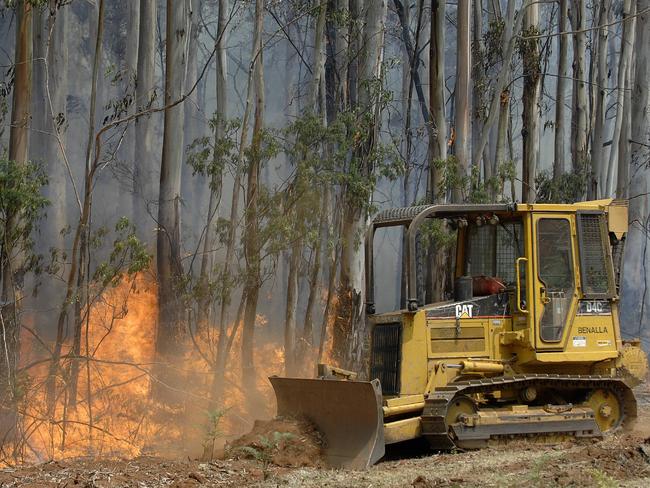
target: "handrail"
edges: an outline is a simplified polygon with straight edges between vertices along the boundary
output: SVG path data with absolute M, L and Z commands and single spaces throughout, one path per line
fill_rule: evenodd
M 520 313 L 527 314 L 529 313 L 528 309 L 521 309 L 521 294 L 520 271 L 520 262 L 525 261 L 527 264 L 528 260 L 526 257 L 520 257 L 516 259 L 515 267 L 516 279 L 517 290 L 516 288 L 516 296 L 517 308 Z

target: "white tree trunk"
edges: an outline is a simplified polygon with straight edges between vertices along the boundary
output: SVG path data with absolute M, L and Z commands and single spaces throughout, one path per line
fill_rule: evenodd
M 123 67 L 125 72 L 123 82 L 128 91 L 136 91 L 137 81 L 138 51 L 139 39 L 140 17 L 140 0 L 133 0 L 127 3 L 126 14 L 128 15 L 127 22 L 126 56 Z M 132 123 L 130 124 L 121 147 L 122 153 L 128 162 L 133 156 L 135 144 L 135 129 Z M 132 214 L 132 206 L 133 201 L 129 201 L 125 197 L 121 203 L 127 216 Z M 128 114 L 131 115 L 137 110 L 137 104 L 131 104 L 128 109 Z M 123 189 L 123 185 L 119 185 L 121 193 Z
M 524 75 L 522 127 L 523 150 L 522 159 L 522 203 L 533 203 L 536 198 L 535 179 L 539 153 L 540 121 L 539 105 L 541 85 L 539 40 L 527 40 L 524 55 Z M 526 10 L 524 14 L 524 29 L 531 34 L 537 32 L 539 24 L 539 4 L 533 3 Z
M 255 102 L 254 121 L 247 174 L 245 225 L 243 239 L 246 264 L 246 282 L 245 287 L 246 301 L 243 326 L 241 347 L 242 355 L 242 379 L 245 390 L 249 398 L 255 399 L 257 389 L 255 379 L 254 344 L 254 337 L 259 289 L 261 285 L 260 251 L 258 211 L 260 168 L 260 162 L 259 152 L 261 148 L 265 97 L 263 80 L 264 76 L 262 35 L 263 31 L 264 11 L 264 0 L 255 0 L 255 13 L 253 47 L 251 65 L 253 75 L 251 80 L 254 88 Z M 252 93 L 249 88 L 249 100 Z
M 181 197 L 181 168 L 183 160 L 183 138 L 184 104 L 179 103 L 174 106 L 166 109 L 164 115 L 164 127 L 159 196 L 157 246 L 157 266 L 159 305 L 158 332 L 156 346 L 156 350 L 163 360 L 174 359 L 184 329 L 180 322 L 180 306 L 176 286 L 181 273 L 180 209 Z M 186 47 L 188 31 L 187 13 L 185 1 L 167 0 L 166 59 L 164 104 L 170 105 L 180 100 L 184 93 L 187 54 Z
M 635 19 L 628 18 L 635 13 L 634 0 L 624 0 L 623 7 L 623 23 L 617 82 L 617 110 L 607 174 L 607 189 L 606 196 L 612 195 L 617 173 L 621 173 L 620 168 L 624 166 L 621 177 L 623 181 L 627 180 L 627 173 L 626 169 L 629 164 L 626 159 L 629 152 L 629 132 L 622 130 L 629 120 L 630 108 L 626 103 L 630 85 L 630 68 L 635 32 Z M 617 183 L 617 189 L 621 188 Z M 623 187 L 628 185 L 624 182 Z
M 367 225 L 367 209 L 358 207 L 354 202 L 354 195 L 348 195 L 349 202 L 345 205 L 342 230 L 344 238 L 341 253 L 341 266 L 338 309 L 338 319 L 334 331 L 333 351 L 343 366 L 353 367 L 359 365 L 363 346 L 363 276 L 364 248 L 362 244 Z M 374 0 L 366 3 L 360 11 L 365 21 L 361 42 L 362 49 L 359 54 L 358 79 L 358 106 L 373 117 L 373 127 L 370 139 L 355 157 L 361 174 L 369 178 L 370 168 L 368 158 L 373 144 L 377 141 L 380 120 L 376 112 L 377 100 L 373 98 L 375 94 L 371 86 L 373 81 L 380 80 L 382 76 L 381 68 L 384 49 L 384 40 L 387 5 L 386 0 Z M 351 95 L 357 80 L 354 73 L 350 73 L 351 92 L 350 103 L 354 102 L 355 97 Z M 354 49 L 354 43 L 349 48 Z
M 504 28 L 502 37 L 503 67 L 500 71 L 492 94 L 487 117 L 479 142 L 475 141 L 474 152 L 474 157 L 481 156 L 487 143 L 489 136 L 491 130 L 498 118 L 502 107 L 502 101 L 504 97 L 504 91 L 511 77 L 511 73 L 510 66 L 517 43 L 518 35 L 523 24 L 524 14 L 527 10 L 532 0 L 525 0 L 521 11 L 516 14 L 515 5 L 517 0 L 508 0 L 506 17 L 504 20 Z
M 287 282 L 287 293 L 285 315 L 284 342 L 285 356 L 285 375 L 296 375 L 299 352 L 297 346 L 297 311 L 299 295 L 299 285 L 300 265 L 302 260 L 303 246 L 303 237 L 298 235 L 292 243 Z M 319 92 L 324 71 L 325 55 L 324 47 L 325 41 L 325 31 L 327 8 L 327 0 L 317 0 L 318 10 L 314 32 L 312 74 L 312 78 L 309 83 L 307 100 L 305 111 L 312 114 L 317 113 L 319 104 Z M 306 208 L 300 208 L 292 210 L 296 216 L 299 226 L 304 222 Z M 296 176 L 298 183 L 304 176 L 299 166 Z
M 225 128 L 228 117 L 227 92 L 227 56 L 226 49 L 228 40 L 227 23 L 227 16 L 229 8 L 229 0 L 219 0 L 219 7 L 217 33 L 215 90 L 217 105 L 215 114 L 216 122 L 214 129 L 214 141 L 215 147 L 222 143 L 225 133 Z M 223 179 L 223 173 L 219 172 L 212 175 L 209 187 L 210 191 L 208 206 L 207 217 L 200 274 L 204 286 L 206 286 L 213 266 L 214 246 L 216 239 L 216 227 L 218 208 L 221 198 Z M 200 313 L 207 317 L 209 304 L 205 302 Z M 219 157 L 215 150 L 214 163 L 220 166 L 226 162 L 215 159 Z M 224 328 L 221 332 L 225 332 L 225 325 L 221 319 L 219 326 Z
M 45 162 L 48 179 L 48 184 L 43 190 L 50 203 L 48 207 L 47 216 L 43 223 L 39 237 L 41 252 L 47 253 L 50 248 L 64 249 L 64 239 L 61 232 L 66 226 L 66 209 L 68 176 L 59 143 L 65 144 L 65 137 L 68 82 L 68 62 L 67 27 L 68 7 L 56 8 L 56 0 L 50 0 L 50 8 L 54 15 L 47 10 L 36 10 L 34 21 L 35 38 L 34 49 L 33 115 L 32 124 L 34 126 L 33 137 L 36 143 L 29 146 L 32 160 Z
M 648 196 L 650 189 L 650 169 L 648 165 L 650 158 L 650 11 L 650 0 L 638 0 L 635 47 L 636 63 L 636 71 L 632 87 L 632 116 L 630 178 L 630 226 L 627 238 L 623 276 L 621 312 L 621 321 L 623 332 L 626 336 L 641 336 L 646 352 L 650 346 L 650 329 L 648 325 L 648 314 L 650 310 L 650 293 L 648 293 L 650 262 L 650 256 L 648 252 L 650 224 L 650 205 Z
M 598 58 L 597 65 L 596 85 L 594 89 L 595 97 L 592 154 L 592 166 L 591 185 L 589 191 L 589 198 L 596 199 L 605 195 L 606 175 L 607 169 L 605 163 L 605 113 L 607 106 L 608 76 L 608 64 L 607 60 L 609 37 L 609 27 L 599 28 L 597 54 Z M 611 19 L 611 0 L 601 0 L 599 12 L 598 25 L 604 25 Z
M 584 0 L 574 0 L 570 8 L 570 17 L 572 28 L 576 32 L 573 37 L 573 80 L 572 103 L 571 136 L 571 148 L 573 171 L 579 173 L 584 173 L 588 159 L 587 148 L 588 95 L 586 81 L 586 13 Z
M 158 189 L 155 183 L 160 178 L 156 169 L 158 158 L 158 151 L 155 142 L 155 119 L 151 116 L 143 116 L 136 119 L 135 124 L 135 135 L 134 182 L 133 194 L 134 198 L 134 212 L 136 223 L 145 242 L 151 242 L 153 236 L 154 222 L 149 213 L 155 208 L 151 205 L 158 199 Z M 156 31 L 157 7 L 156 0 L 140 0 L 140 20 L 138 50 L 136 94 L 136 107 L 138 111 L 143 111 L 153 103 L 155 84 Z

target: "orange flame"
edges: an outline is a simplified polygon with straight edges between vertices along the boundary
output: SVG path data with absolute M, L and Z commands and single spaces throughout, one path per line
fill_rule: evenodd
M 125 279 L 116 287 L 105 291 L 91 306 L 87 324 L 83 331 L 80 358 L 74 359 L 80 365 L 76 406 L 69 399 L 70 345 L 62 352 L 61 372 L 56 405 L 52 415 L 48 414 L 45 385 L 50 365 L 50 360 L 42 360 L 43 348 L 36 347 L 32 336 L 24 333 L 22 363 L 29 378 L 20 410 L 22 421 L 18 461 L 38 461 L 92 455 L 131 457 L 146 453 L 161 454 L 170 453 L 167 447 L 194 443 L 193 454 L 200 454 L 200 444 L 206 434 L 205 420 L 213 372 L 205 357 L 197 353 L 197 348 L 209 355 L 214 353 L 217 337 L 200 334 L 194 338 L 194 347 L 189 347 L 179 367 L 187 376 L 187 406 L 173 419 L 159 413 L 165 408 L 152 400 L 150 392 L 155 356 L 156 321 L 158 304 L 155 282 L 140 275 L 131 279 Z M 223 414 L 218 435 L 221 442 L 250 430 L 254 419 L 271 417 L 275 411 L 274 395 L 267 378 L 271 375 L 284 373 L 284 349 L 276 343 L 255 344 L 256 384 L 260 400 L 251 405 L 241 386 L 241 331 L 235 338 L 225 374 L 225 391 L 219 408 Z M 255 325 L 262 328 L 268 320 L 259 314 Z

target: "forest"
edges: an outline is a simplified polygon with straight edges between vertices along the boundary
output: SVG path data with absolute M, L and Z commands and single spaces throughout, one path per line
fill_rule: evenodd
M 221 442 L 251 429 L 254 419 L 274 415 L 268 375 L 314 376 L 317 362 L 355 369 L 367 359 L 367 341 L 364 316 L 364 236 L 371 218 L 382 209 L 434 203 L 564 203 L 611 198 L 629 199 L 630 217 L 621 288 L 621 326 L 625 337 L 641 337 L 646 352 L 650 346 L 647 245 L 650 221 L 650 0 L 0 0 L 0 465 L 92 454 L 174 453 L 211 458 Z M 385 235 L 376 252 L 377 272 L 384 282 L 378 297 L 399 307 L 402 235 Z M 445 229 L 433 229 L 427 256 L 440 266 L 447 258 Z M 442 272 L 428 280 L 430 296 L 444 299 L 446 278 Z

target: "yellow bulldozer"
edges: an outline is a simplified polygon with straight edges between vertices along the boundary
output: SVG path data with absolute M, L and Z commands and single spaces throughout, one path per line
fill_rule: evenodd
M 612 430 L 631 426 L 636 416 L 636 402 L 632 388 L 645 379 L 648 361 L 638 341 L 623 341 L 620 330 L 618 284 L 628 219 L 627 202 L 614 200 L 599 200 L 568 205 L 550 204 L 427 205 L 385 210 L 375 217 L 366 236 L 366 316 L 369 333 L 369 358 L 367 370 L 359 375 L 369 381 L 356 380 L 357 374 L 321 365 L 318 379 L 271 377 L 280 416 L 305 416 L 325 434 L 327 460 L 334 466 L 366 468 L 384 456 L 386 445 L 423 437 L 434 450 L 473 449 L 519 437 L 546 442 L 573 437 L 599 437 Z M 406 275 L 402 286 L 403 310 L 375 314 L 374 239 L 377 229 L 396 226 L 405 229 L 404 246 Z M 444 271 L 452 288 L 445 301 L 428 304 L 422 285 L 427 272 L 436 271 L 419 244 L 422 229 L 432 228 L 433 219 L 438 219 L 437 228 L 456 236 Z

